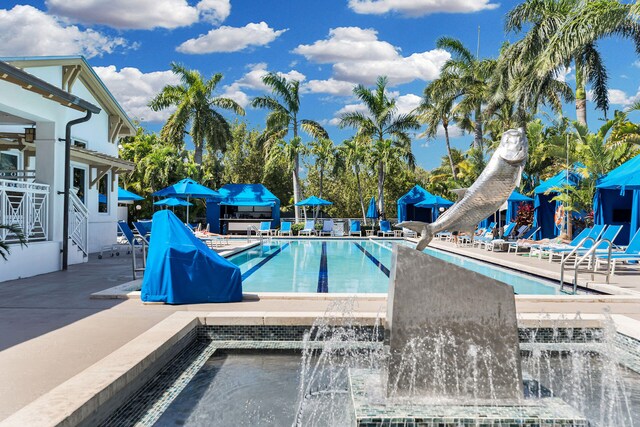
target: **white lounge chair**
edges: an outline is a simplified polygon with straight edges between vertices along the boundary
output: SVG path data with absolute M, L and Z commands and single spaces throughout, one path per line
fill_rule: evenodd
M 307 220 L 304 227 L 299 233 L 299 235 L 306 235 L 310 236 L 314 234 L 316 234 L 315 227 L 315 221 L 313 220 Z

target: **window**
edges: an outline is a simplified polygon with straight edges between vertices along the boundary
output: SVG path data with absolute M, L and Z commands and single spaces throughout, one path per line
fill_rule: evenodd
M 77 147 L 86 149 L 87 145 L 86 141 L 85 141 L 74 139 L 73 141 L 73 145 Z
M 73 185 L 73 189 L 76 190 L 76 194 L 83 204 L 86 204 L 86 170 L 82 168 L 74 167 L 72 169 Z
M 109 184 L 109 175 L 105 174 L 99 181 L 98 186 L 98 213 L 109 213 L 109 197 L 110 193 Z
M 18 161 L 18 154 L 0 153 L 0 179 L 17 179 Z

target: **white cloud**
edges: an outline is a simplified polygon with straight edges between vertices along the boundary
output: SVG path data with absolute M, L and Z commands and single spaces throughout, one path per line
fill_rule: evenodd
M 357 112 L 358 113 L 367 114 L 368 110 L 364 104 L 360 103 L 356 103 L 354 104 L 348 104 L 338 110 L 334 114 L 334 118 L 329 120 L 329 124 L 336 126 L 340 124 L 340 117 L 344 114 Z
M 400 114 L 407 114 L 411 112 L 418 107 L 421 101 L 421 97 L 414 94 L 407 94 L 396 97 L 396 101 L 397 111 Z
M 391 91 L 387 95 L 396 99 L 397 114 L 407 114 L 413 111 L 417 107 L 418 107 L 421 101 L 421 97 L 414 94 L 409 94 L 401 95 L 397 92 Z M 357 112 L 368 116 L 368 110 L 364 104 L 360 103 L 350 103 L 352 104 L 347 104 L 334 113 L 334 118 L 328 121 L 328 123 L 336 126 L 340 123 L 340 118 L 343 114 Z
M 146 105 L 154 96 L 158 94 L 166 84 L 180 84 L 179 77 L 169 70 L 144 73 L 137 68 L 126 67 L 118 71 L 114 65 L 103 67 L 93 67 L 95 71 L 125 110 L 130 117 L 151 122 L 158 122 L 166 120 L 174 109 L 168 109 L 157 112 L 153 111 Z
M 59 20 L 29 5 L 17 5 L 11 9 L 0 9 L 0 56 L 72 55 L 81 54 L 89 58 L 112 52 L 117 49 L 128 47 L 125 39 L 118 37 L 110 37 L 92 29 L 82 30 L 76 26 L 66 25 Z
M 353 83 L 370 84 L 374 83 L 379 75 L 387 75 L 391 85 L 410 82 L 417 79 L 428 81 L 438 77 L 441 67 L 450 57 L 450 53 L 439 49 L 413 54 L 406 57 L 402 56 L 397 48 L 387 42 L 378 40 L 377 33 L 374 29 L 363 29 L 356 27 L 341 27 L 330 30 L 328 39 L 317 41 L 310 45 L 300 45 L 292 52 L 304 55 L 308 60 L 319 63 L 333 63 L 333 80 Z
M 223 21 L 229 16 L 231 7 L 229 0 L 202 0 L 192 7 L 186 0 L 46 0 L 49 11 L 57 15 L 66 17 L 77 22 L 88 24 L 99 24 L 122 29 L 131 29 L 174 28 L 191 25 L 199 21 L 205 21 L 217 24 Z
M 355 12 L 361 14 L 383 14 L 391 12 L 397 12 L 404 15 L 411 16 L 423 16 L 428 14 L 441 13 L 471 13 L 486 10 L 490 10 L 499 7 L 499 3 L 492 3 L 488 0 L 349 0 L 348 5 Z
M 572 68 L 570 67 L 565 67 L 563 66 L 557 70 L 555 77 L 555 79 L 561 82 L 565 82 L 568 80 L 573 80 L 575 77 L 571 74 L 572 72 Z
M 263 83 L 262 78 L 269 73 L 266 62 L 248 65 L 250 70 L 242 77 L 231 84 L 223 87 L 224 91 L 223 96 L 228 97 L 234 100 L 244 107 L 248 105 L 250 101 L 250 97 L 246 94 L 245 90 L 262 91 L 270 91 L 269 87 Z M 277 74 L 288 80 L 296 80 L 302 82 L 306 79 L 305 75 L 295 70 L 291 70 L 287 73 L 277 72 Z
M 633 62 L 632 65 L 633 66 L 639 68 L 640 68 L 640 60 L 637 60 Z
M 287 30 L 275 30 L 271 28 L 264 22 L 258 23 L 250 23 L 243 27 L 237 27 L 223 26 L 219 28 L 210 30 L 207 34 L 202 34 L 196 38 L 190 39 L 182 43 L 176 50 L 183 53 L 192 54 L 203 54 L 217 52 L 234 52 L 242 50 L 250 46 L 264 46 L 270 43 Z
M 310 80 L 304 87 L 305 92 L 316 93 L 324 93 L 339 96 L 347 96 L 353 93 L 354 84 L 349 82 L 336 80 L 332 78 L 325 80 Z
M 377 40 L 377 32 L 373 29 L 364 29 L 357 27 L 340 27 L 329 30 L 329 39 L 319 40 L 310 45 L 300 45 L 293 50 L 293 52 L 304 56 L 308 60 L 319 63 L 331 63 L 344 61 L 375 60 L 393 59 L 398 56 L 397 49 L 389 43 Z
M 608 96 L 610 104 L 615 105 L 627 106 L 632 104 L 639 100 L 640 100 L 640 87 L 638 91 L 635 95 L 629 95 L 622 90 L 616 89 L 608 89 Z

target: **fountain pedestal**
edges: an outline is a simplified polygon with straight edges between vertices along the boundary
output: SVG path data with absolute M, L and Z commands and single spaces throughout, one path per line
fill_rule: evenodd
M 511 286 L 402 245 L 394 245 L 388 302 L 387 325 L 386 330 L 390 331 L 387 394 L 391 396 L 418 396 L 422 398 L 453 399 L 458 401 L 507 399 L 517 401 L 523 398 L 523 384 L 520 365 L 520 354 L 514 294 Z

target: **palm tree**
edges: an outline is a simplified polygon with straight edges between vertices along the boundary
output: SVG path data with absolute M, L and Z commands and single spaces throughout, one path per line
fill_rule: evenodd
M 482 106 L 488 98 L 489 82 L 493 72 L 496 62 L 490 59 L 481 60 L 473 55 L 459 40 L 449 37 L 442 37 L 435 42 L 437 47 L 448 51 L 453 56 L 443 65 L 440 78 L 451 82 L 457 92 L 454 99 L 458 102 L 456 109 L 468 118 L 473 114 L 473 124 L 474 138 L 473 147 L 482 150 L 483 144 L 483 121 Z
M 433 140 L 437 135 L 441 124 L 444 132 L 446 148 L 452 175 L 454 182 L 457 182 L 457 168 L 454 162 L 451 149 L 449 133 L 449 128 L 450 124 L 462 121 L 461 117 L 455 113 L 454 108 L 455 90 L 451 87 L 451 83 L 440 79 L 436 79 L 429 84 L 424 90 L 423 97 L 419 106 L 416 110 L 419 120 L 427 126 L 426 132 L 420 135 Z
M 384 199 L 384 192 L 383 192 L 387 169 L 394 164 L 405 162 L 412 170 L 415 166 L 415 158 L 412 153 L 409 145 L 399 144 L 389 138 L 385 140 L 378 140 L 373 143 L 370 154 L 370 161 L 373 167 L 378 169 L 378 196 L 379 212 L 381 217 L 385 218 Z
M 327 138 L 321 138 L 315 140 L 310 143 L 309 153 L 315 157 L 315 164 L 319 174 L 319 192 L 318 197 L 322 199 L 323 191 L 323 181 L 326 168 L 333 167 L 334 173 L 339 165 L 338 161 L 338 152 L 332 141 Z M 314 219 L 316 219 L 319 213 L 320 208 L 319 206 L 314 209 Z
M 386 92 L 387 78 L 382 76 L 377 79 L 375 90 L 371 90 L 359 83 L 352 91 L 368 110 L 367 115 L 359 112 L 346 113 L 341 116 L 339 126 L 343 128 L 349 126 L 357 129 L 357 137 L 370 139 L 372 143 L 372 159 L 378 170 L 378 206 L 380 215 L 384 217 L 384 185 L 387 162 L 394 157 L 403 157 L 411 168 L 414 164 L 414 159 L 411 149 L 411 139 L 408 131 L 417 130 L 420 126 L 416 115 L 411 113 L 407 114 L 397 114 L 396 99 L 388 96 Z
M 352 169 L 356 179 L 363 220 L 366 224 L 366 212 L 360 176 L 360 167 L 366 163 L 368 156 L 368 149 L 362 138 L 355 137 L 348 140 L 345 140 L 339 148 L 340 156 L 343 159 L 346 166 Z
M 19 227 L 12 225 L 0 224 L 0 234 L 2 234 L 3 230 L 6 230 L 7 235 L 12 233 L 17 239 L 21 246 L 26 246 L 26 240 L 24 235 Z M 9 245 L 3 238 L 0 242 L 0 255 L 6 262 L 7 257 L 10 253 Z
M 516 43 L 520 45 L 520 56 L 516 59 L 516 63 L 531 64 L 537 76 L 555 74 L 574 64 L 576 85 L 575 90 L 576 116 L 579 123 L 586 125 L 587 121 L 586 107 L 587 95 L 586 86 L 590 83 L 596 107 L 606 114 L 608 107 L 607 72 L 596 44 L 598 39 L 613 34 L 634 39 L 637 51 L 640 52 L 640 26 L 630 18 L 630 5 L 625 5 L 615 0 L 586 1 L 578 0 L 557 0 L 549 1 L 527 0 L 507 13 L 506 31 L 521 32 L 524 26 L 530 26 L 523 39 Z
M 221 73 L 214 74 L 210 79 L 204 80 L 203 76 L 196 70 L 190 70 L 176 63 L 171 63 L 172 72 L 179 76 L 181 81 L 181 85 L 167 85 L 149 103 L 149 107 L 154 111 L 159 111 L 173 106 L 177 110 L 171 114 L 161 131 L 161 137 L 168 141 L 182 146 L 185 133 L 190 135 L 194 145 L 194 160 L 197 165 L 202 165 L 203 151 L 206 143 L 207 149 L 211 151 L 224 150 L 227 142 L 231 137 L 230 126 L 224 116 L 215 109 L 219 108 L 232 111 L 239 115 L 245 115 L 244 109 L 237 103 L 229 98 L 212 96 L 218 84 L 223 77 Z M 190 123 L 190 131 L 186 130 Z
M 263 82 L 270 87 L 274 96 L 262 96 L 254 98 L 251 103 L 253 107 L 270 109 L 266 119 L 265 138 L 271 147 L 275 147 L 290 131 L 294 135 L 290 143 L 298 147 L 301 143 L 298 134 L 298 128 L 300 127 L 314 138 L 329 138 L 326 130 L 317 122 L 310 120 L 298 118 L 300 106 L 299 88 L 300 82 L 295 80 L 289 81 L 285 78 L 275 73 L 269 73 L 262 78 Z M 291 170 L 293 181 L 293 190 L 296 223 L 300 217 L 300 209 L 295 205 L 300 199 L 300 190 L 299 173 L 300 155 L 296 154 L 290 160 L 292 164 Z

